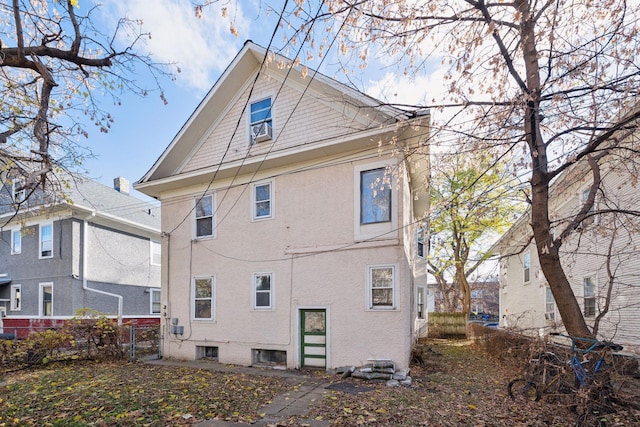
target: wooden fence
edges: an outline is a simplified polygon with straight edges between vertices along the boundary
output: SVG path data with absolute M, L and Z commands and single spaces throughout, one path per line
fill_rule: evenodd
M 428 336 L 431 338 L 465 338 L 466 334 L 467 318 L 463 312 L 430 312 L 428 316 Z

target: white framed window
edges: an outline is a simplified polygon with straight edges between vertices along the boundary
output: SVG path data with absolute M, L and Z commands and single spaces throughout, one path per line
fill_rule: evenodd
M 156 241 L 150 240 L 150 264 L 156 266 L 162 265 L 161 264 L 161 243 Z
M 595 317 L 596 313 L 596 276 L 588 276 L 583 278 L 583 288 L 584 316 L 588 318 Z
M 273 135 L 272 103 L 272 98 L 268 97 L 252 103 L 250 105 L 249 123 L 250 131 L 250 144 L 258 143 L 272 139 Z
M 554 321 L 556 317 L 555 314 L 556 308 L 556 304 L 551 289 L 547 286 L 545 289 L 545 319 L 550 321 Z
M 273 204 L 274 198 L 273 185 L 272 181 L 252 184 L 252 219 L 255 220 L 269 219 L 273 218 Z
M 425 230 L 423 227 L 419 227 L 417 231 L 416 242 L 417 247 L 416 250 L 416 254 L 418 258 L 425 259 L 426 254 L 425 251 Z
M 192 284 L 192 299 L 193 303 L 192 310 L 194 320 L 214 320 L 215 302 L 215 282 L 214 277 L 194 277 Z
M 523 255 L 523 269 L 524 281 L 525 283 L 529 283 L 531 279 L 531 255 L 530 251 L 526 251 Z
M 46 223 L 44 224 L 40 224 L 39 229 L 39 258 L 53 258 L 53 223 Z
M 385 168 L 379 168 L 360 172 L 360 224 L 371 224 L 391 221 L 391 210 L 392 206 L 391 186 L 386 177 L 386 173 Z
M 395 265 L 379 265 L 377 266 L 368 266 L 369 309 L 395 309 Z
M 426 291 L 425 287 L 421 286 L 417 286 L 417 315 L 418 319 L 425 319 L 426 317 Z
M 161 290 L 159 289 L 151 289 L 150 292 L 150 313 L 153 314 L 160 314 L 161 310 Z
M 595 200 L 593 204 L 587 213 L 587 215 L 592 215 L 586 217 L 581 223 L 582 226 L 585 227 L 595 223 L 596 218 L 593 214 L 595 211 Z M 580 200 L 581 206 L 585 204 L 588 198 L 590 192 L 590 188 L 587 188 L 580 193 Z
M 21 229 L 12 229 L 11 232 L 11 254 L 20 254 L 21 252 L 22 233 Z
M 26 190 L 24 189 L 25 183 L 24 178 L 14 178 L 12 181 L 12 197 L 13 203 L 18 204 L 24 201 L 26 197 Z
M 53 283 L 40 283 L 39 290 L 39 317 L 49 317 L 53 316 Z
M 215 201 L 214 194 L 207 194 L 196 200 L 195 213 L 195 235 L 197 238 L 210 237 L 215 237 L 215 224 L 214 211 Z
M 21 284 L 12 284 L 10 292 L 10 311 L 20 311 L 21 309 L 22 298 L 21 295 Z
M 269 309 L 273 308 L 273 273 L 253 273 L 253 290 L 254 298 L 253 305 L 255 309 Z
M 399 232 L 398 221 L 398 207 L 397 198 L 398 191 L 392 183 L 392 178 L 389 171 L 395 164 L 393 160 L 379 160 L 354 166 L 354 239 L 358 241 L 374 239 L 387 239 L 396 238 Z

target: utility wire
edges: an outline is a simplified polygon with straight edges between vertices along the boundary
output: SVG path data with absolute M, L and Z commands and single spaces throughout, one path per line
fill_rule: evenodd
M 261 62 L 260 68 L 251 85 L 247 98 L 243 107 L 242 112 L 239 116 L 231 136 L 230 137 L 220 162 L 206 188 L 198 199 L 194 205 L 184 217 L 168 234 L 172 233 L 186 221 L 190 217 L 192 212 L 196 209 L 197 204 L 207 195 L 216 178 L 229 151 L 234 138 L 240 126 L 240 122 L 250 100 L 257 81 L 266 62 L 268 54 L 265 54 Z M 273 31 L 266 49 L 267 53 L 269 52 L 285 11 L 288 4 L 288 0 L 285 0 L 282 10 L 277 23 Z M 247 151 L 247 157 L 248 154 L 251 147 Z

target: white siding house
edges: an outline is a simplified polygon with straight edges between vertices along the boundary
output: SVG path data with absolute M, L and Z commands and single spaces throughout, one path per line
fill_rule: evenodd
M 621 150 L 622 156 L 610 155 L 600 162 L 601 184 L 598 189 L 592 214 L 574 228 L 564 240 L 561 249 L 561 261 L 588 325 L 592 326 L 599 322 L 598 336 L 624 345 L 626 350 L 640 353 L 640 318 L 637 314 L 640 309 L 640 219 L 637 215 L 640 207 L 640 189 L 638 185 L 638 157 L 629 148 L 638 148 L 638 132 L 626 138 L 626 150 Z M 541 271 L 529 222 L 529 215 L 525 214 L 495 245 L 500 255 L 500 302 L 501 326 L 541 333 L 562 329 L 562 322 L 546 280 Z M 586 162 L 581 162 L 562 174 L 552 185 L 550 198 L 551 210 L 550 217 L 555 235 L 559 235 L 582 207 L 593 181 L 593 177 Z
M 425 262 L 418 249 L 426 236 L 419 236 L 428 207 L 428 114 L 412 114 L 388 107 L 321 74 L 304 75 L 299 67 L 280 66 L 287 60 L 277 57 L 263 65 L 266 50 L 248 41 L 150 171 L 134 187 L 161 201 L 163 241 L 162 306 L 163 356 L 184 359 L 215 357 L 221 362 L 246 365 L 272 363 L 292 368 L 307 366 L 330 367 L 365 364 L 369 359 L 391 359 L 400 367 L 407 367 L 412 343 L 426 323 L 417 295 L 426 288 Z

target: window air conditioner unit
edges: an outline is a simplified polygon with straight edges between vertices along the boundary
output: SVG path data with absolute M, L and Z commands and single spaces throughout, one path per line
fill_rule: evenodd
M 251 136 L 252 142 L 261 142 L 273 139 L 272 138 L 272 128 L 270 123 L 266 122 L 262 122 L 260 123 L 251 125 Z

